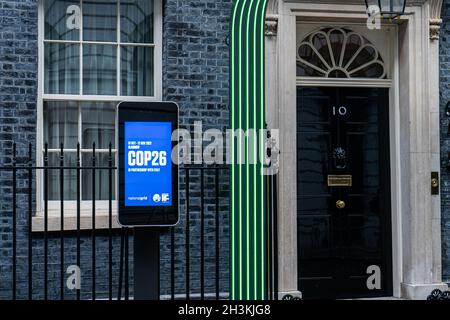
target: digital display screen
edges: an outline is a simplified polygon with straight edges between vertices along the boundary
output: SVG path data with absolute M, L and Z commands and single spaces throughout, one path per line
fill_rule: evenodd
M 172 122 L 124 122 L 124 149 L 125 193 L 124 195 L 125 207 L 169 207 L 173 205 L 172 182 L 173 177 L 171 156 L 172 148 Z

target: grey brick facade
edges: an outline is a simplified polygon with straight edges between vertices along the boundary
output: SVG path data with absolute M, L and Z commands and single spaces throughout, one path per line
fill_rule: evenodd
M 229 121 L 228 105 L 229 95 L 229 48 L 226 43 L 229 32 L 229 20 L 233 0 L 204 0 L 198 1 L 166 0 L 164 7 L 163 42 L 163 96 L 164 100 L 177 102 L 180 108 L 181 127 L 192 130 L 195 121 L 202 121 L 204 130 L 211 129 L 227 129 Z M 205 257 L 205 291 L 211 293 L 215 291 L 215 209 L 213 203 L 214 193 L 211 172 L 206 172 L 205 177 L 205 191 L 205 215 L 206 221 L 205 234 L 206 238 Z M 197 176 L 192 179 L 191 191 L 192 193 L 190 210 L 192 247 L 190 260 L 191 276 L 190 282 L 193 294 L 198 294 L 200 269 L 200 249 L 198 239 L 200 235 L 200 198 L 199 172 L 193 172 Z M 229 285 L 228 275 L 229 271 L 228 201 L 227 192 L 228 172 L 220 171 L 220 291 L 226 293 Z M 176 292 L 185 293 L 185 221 L 186 205 L 182 191 L 181 212 L 182 218 L 180 224 L 176 229 L 177 236 L 176 251 Z M 162 293 L 166 294 L 170 284 L 169 265 L 170 259 L 168 247 L 169 238 L 168 235 L 162 237 Z M 180 189 L 185 190 L 186 186 L 184 177 Z
M 22 1 L 17 1 L 1 1 L 0 6 L 0 165 L 11 164 L 12 160 L 12 146 L 15 141 L 20 154 L 24 156 L 29 142 L 34 144 L 36 140 L 36 112 L 37 90 L 37 2 L 32 0 Z M 0 233 L 0 298 L 7 298 L 11 296 L 11 275 L 12 265 L 10 259 L 12 251 L 12 240 L 11 229 L 12 223 L 11 188 L 10 173 L 2 172 L 0 176 L 0 200 L 1 204 Z M 26 234 L 22 232 L 18 240 L 20 261 L 23 262 L 22 257 L 27 254 L 21 250 L 26 247 Z M 19 287 L 22 287 L 22 282 L 27 274 L 27 264 L 21 263 L 18 272 Z M 25 215 L 21 214 L 18 224 L 20 230 L 26 229 Z M 21 209 L 25 206 L 23 202 L 19 202 Z M 26 182 L 22 181 L 19 183 L 24 186 Z

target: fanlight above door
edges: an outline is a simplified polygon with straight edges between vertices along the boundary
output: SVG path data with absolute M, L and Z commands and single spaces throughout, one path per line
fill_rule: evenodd
M 345 28 L 323 28 L 310 34 L 297 45 L 297 76 L 302 77 L 348 78 L 361 78 L 386 79 L 387 75 L 384 61 L 375 46 L 360 34 Z

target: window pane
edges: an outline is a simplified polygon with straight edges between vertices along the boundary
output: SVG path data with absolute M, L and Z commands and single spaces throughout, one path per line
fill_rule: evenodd
M 115 46 L 109 45 L 83 45 L 83 94 L 90 95 L 117 95 L 116 70 L 116 50 Z
M 95 172 L 95 200 L 109 200 L 109 169 L 96 169 Z M 93 170 L 83 170 L 82 177 L 82 200 L 93 200 Z M 96 153 L 96 167 L 109 168 L 109 154 L 101 153 Z M 82 162 L 84 167 L 88 167 L 93 166 L 93 153 L 85 153 L 82 158 Z M 115 175 L 113 170 L 112 175 L 112 200 L 115 200 Z M 112 166 L 115 167 L 115 156 L 113 153 L 113 159 Z
M 121 2 L 121 41 L 128 43 L 153 43 L 153 7 L 154 5 L 152 0 L 129 0 Z
M 381 3 L 381 7 L 382 11 L 389 12 L 393 12 L 398 13 L 403 11 L 403 7 L 405 0 L 382 0 Z
M 47 43 L 45 46 L 45 83 L 44 85 L 46 94 L 79 94 L 79 65 L 80 61 L 79 56 L 79 45 L 71 44 L 61 44 Z
M 88 1 L 83 1 L 83 39 L 87 41 L 98 41 L 117 42 L 117 5 L 116 1 L 108 0 L 92 0 Z
M 72 201 L 76 200 L 76 170 L 70 170 L 67 169 L 63 170 L 64 188 L 63 199 L 68 201 Z M 49 200 L 52 201 L 60 200 L 60 194 L 61 196 L 60 187 L 60 169 L 48 169 L 49 177 L 49 183 L 48 187 L 49 193 Z M 70 153 L 66 152 L 64 155 L 64 167 L 76 167 L 76 153 Z M 49 166 L 54 167 L 60 167 L 60 152 L 55 153 L 51 152 L 53 153 L 49 153 Z
M 81 14 L 80 1 L 72 0 L 45 0 L 45 39 L 54 40 L 79 40 L 79 33 Z
M 94 141 L 96 145 L 96 149 L 108 149 L 110 142 L 115 149 L 115 114 L 116 104 L 107 102 L 103 103 L 85 102 L 87 103 L 82 103 L 82 127 L 83 149 L 92 149 Z
M 44 120 L 44 143 L 47 142 L 50 149 L 59 149 L 62 142 L 65 148 L 72 149 L 76 149 L 78 140 L 78 106 L 76 102 L 54 101 L 46 101 L 43 108 Z
M 153 47 L 145 47 L 125 46 L 121 48 L 121 81 L 122 87 L 121 91 L 123 96 L 154 96 L 154 70 L 153 66 L 154 58 Z

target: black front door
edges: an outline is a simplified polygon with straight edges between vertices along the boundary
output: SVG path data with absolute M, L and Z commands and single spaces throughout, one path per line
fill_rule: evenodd
M 371 88 L 305 88 L 297 89 L 298 195 L 297 199 L 298 231 L 298 286 L 305 299 L 328 298 L 350 298 L 388 296 L 392 294 L 390 177 L 389 110 L 389 89 Z

